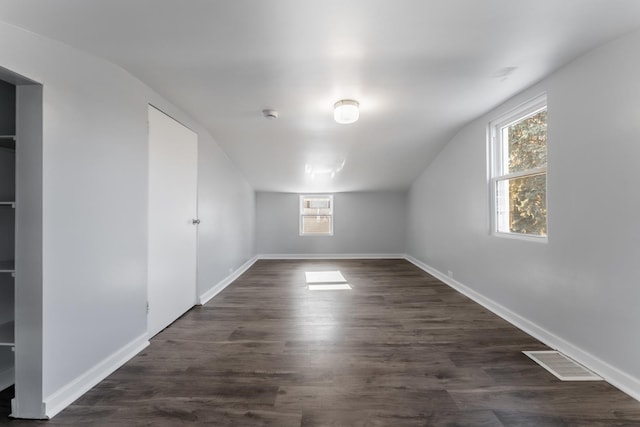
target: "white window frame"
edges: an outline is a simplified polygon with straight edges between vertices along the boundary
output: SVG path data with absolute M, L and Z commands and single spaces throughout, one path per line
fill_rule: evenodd
M 334 236 L 334 196 L 331 194 L 305 194 L 299 196 L 299 235 L 304 237 L 325 236 Z M 327 233 L 304 233 L 303 226 L 303 218 L 306 216 L 315 216 L 313 215 L 306 215 L 303 213 L 304 209 L 304 201 L 308 198 L 324 198 L 329 199 L 329 213 L 322 216 L 330 216 L 330 231 Z
M 545 194 L 547 209 L 547 235 L 541 236 L 510 232 L 499 231 L 498 205 L 499 201 L 497 195 L 498 182 L 525 177 L 530 177 L 538 175 L 547 175 L 547 166 L 529 169 L 512 173 L 505 173 L 508 167 L 508 157 L 503 154 L 505 144 L 502 139 L 502 129 L 547 109 L 547 95 L 543 93 L 511 110 L 503 114 L 495 120 L 489 122 L 488 137 L 490 168 L 489 186 L 490 202 L 491 235 L 544 243 L 548 242 L 548 184 Z

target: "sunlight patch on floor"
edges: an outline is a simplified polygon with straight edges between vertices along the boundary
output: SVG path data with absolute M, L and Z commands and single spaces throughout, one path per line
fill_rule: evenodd
M 307 288 L 311 291 L 336 290 L 350 290 L 353 288 L 347 283 L 341 283 L 337 284 L 331 283 L 327 283 L 329 284 L 309 284 Z
M 351 290 L 352 288 L 348 283 L 340 271 L 319 271 L 315 272 L 305 272 L 305 276 L 309 291 L 345 290 Z
M 319 271 L 317 272 L 305 272 L 306 280 L 307 283 L 345 283 L 346 280 L 340 271 Z

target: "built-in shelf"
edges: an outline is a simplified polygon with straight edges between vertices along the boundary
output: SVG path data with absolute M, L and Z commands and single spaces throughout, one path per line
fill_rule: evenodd
M 13 208 L 15 208 L 15 202 L 13 201 L 0 201 L 0 206 L 9 206 Z
M 0 261 L 0 273 L 14 273 L 15 271 L 15 262 L 12 260 L 6 260 L 4 261 Z
M 14 321 L 4 323 L 0 324 L 0 346 L 11 346 L 11 347 L 15 346 L 15 325 Z
M 15 139 L 16 140 L 15 136 L 5 135 L 0 135 L 0 148 L 2 148 L 10 150 L 15 151 L 16 145 Z

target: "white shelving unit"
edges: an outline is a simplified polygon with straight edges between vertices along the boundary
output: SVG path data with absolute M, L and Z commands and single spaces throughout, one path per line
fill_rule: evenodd
M 13 260 L 7 260 L 3 261 L 0 261 L 0 273 L 15 273 L 15 264 Z
M 15 127 L 16 121 L 15 86 L 0 80 L 0 390 L 10 386 L 15 382 L 15 250 L 16 192 L 16 144 Z
M 15 144 L 16 138 L 12 135 L 0 135 L 0 243 L 0 262 L 0 274 L 15 274 L 15 209 L 16 205 L 15 198 Z M 0 316 L 0 326 L 4 323 Z M 0 278 L 0 284 L 4 283 Z
M 0 324 L 0 346 L 4 346 L 13 347 L 15 346 L 15 325 L 14 321 L 11 321 Z

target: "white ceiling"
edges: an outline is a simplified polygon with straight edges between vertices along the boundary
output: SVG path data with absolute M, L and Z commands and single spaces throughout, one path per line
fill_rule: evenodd
M 640 0 L 233 0 L 0 0 L 0 19 L 105 58 L 123 67 L 204 124 L 256 190 L 301 192 L 406 189 L 460 127 L 590 49 L 640 27 Z M 339 125 L 332 120 L 332 104 L 343 98 L 357 99 L 361 105 L 361 119 L 353 125 Z M 281 117 L 273 122 L 262 117 L 261 110 L 274 107 Z M 318 172 L 314 178 L 304 170 L 306 164 Z M 321 171 L 336 169 L 335 177 Z

